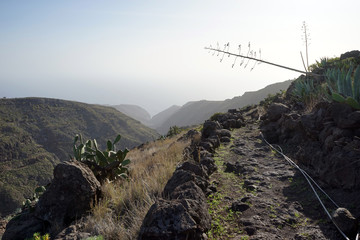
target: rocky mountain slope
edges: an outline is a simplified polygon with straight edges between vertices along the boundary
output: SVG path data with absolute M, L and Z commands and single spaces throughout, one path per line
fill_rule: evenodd
M 0 197 L 1 201 L 0 208 L 0 214 L 5 216 L 21 206 L 23 200 L 32 196 L 36 187 L 50 182 L 53 168 L 58 163 L 69 159 L 69 154 L 72 154 L 72 145 L 75 134 L 81 133 L 85 139 L 96 138 L 101 144 L 109 139 L 114 139 L 118 133 L 123 137 L 119 144 L 120 148 L 132 148 L 144 142 L 154 140 L 159 136 L 155 131 L 146 127 L 137 121 L 112 108 L 108 107 L 54 99 L 36 98 L 23 98 L 19 99 L 0 99 Z
M 229 109 L 236 108 L 240 108 L 249 105 L 257 104 L 266 97 L 270 94 L 274 94 L 280 92 L 280 90 L 286 90 L 289 86 L 293 80 L 288 80 L 288 81 L 272 84 L 264 88 L 257 91 L 249 92 L 244 93 L 242 96 L 236 97 L 223 101 L 206 101 L 206 100 L 190 102 L 184 105 L 179 109 L 169 116 L 166 120 L 161 123 L 157 123 L 156 128 L 155 128 L 160 134 L 164 134 L 168 131 L 170 127 L 175 125 L 180 127 L 183 126 L 190 126 L 200 124 L 202 123 L 211 116 L 215 113 L 220 112 L 225 112 Z

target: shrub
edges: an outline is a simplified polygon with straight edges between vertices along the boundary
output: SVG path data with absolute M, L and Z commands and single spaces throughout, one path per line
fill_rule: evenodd
M 41 234 L 37 232 L 38 233 L 34 233 L 32 238 L 28 238 L 25 240 L 50 240 L 50 238 L 49 234 L 41 235 Z
M 179 127 L 175 125 L 175 126 L 170 127 L 170 128 L 166 136 L 169 137 L 171 137 L 177 135 L 182 131 L 180 127 L 179 129 Z
M 96 140 L 88 140 L 84 143 L 81 135 L 76 135 L 74 139 L 73 151 L 75 159 L 89 166 L 94 173 L 96 177 L 100 182 L 104 182 L 106 179 L 111 181 L 121 177 L 128 178 L 128 169 L 126 166 L 130 163 L 130 159 L 125 159 L 127 154 L 129 151 L 128 149 L 115 151 L 115 144 L 120 141 L 121 137 L 119 134 L 112 143 L 109 139 L 107 142 L 107 146 L 106 150 L 102 151 L 99 150 Z M 78 140 L 80 142 L 78 146 L 77 144 Z

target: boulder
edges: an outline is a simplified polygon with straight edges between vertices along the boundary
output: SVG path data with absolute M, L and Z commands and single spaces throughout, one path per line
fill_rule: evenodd
M 34 217 L 33 213 L 29 212 L 31 211 L 25 211 L 27 212 L 23 212 L 19 215 L 10 220 L 6 226 L 6 229 L 3 235 L 2 240 L 23 240 L 27 238 L 32 238 L 33 234 L 37 232 L 45 232 L 47 228 L 48 227 L 46 223 L 40 219 Z
M 52 239 L 60 232 L 71 224 L 75 220 L 79 219 L 90 210 L 90 209 L 97 201 L 100 195 L 100 184 L 90 169 L 85 165 L 77 161 L 72 162 L 64 162 L 57 165 L 54 170 L 54 178 L 50 186 L 40 198 L 33 211 L 26 211 L 11 220 L 7 225 L 6 230 L 3 236 L 3 240 L 7 240 L 31 238 L 34 232 L 39 232 L 43 234 L 50 233 Z
M 163 192 L 164 196 L 170 196 L 171 193 L 179 186 L 187 182 L 192 181 L 204 191 L 205 191 L 208 186 L 208 182 L 203 178 L 199 176 L 198 176 L 192 172 L 180 169 L 179 169 L 175 171 L 173 175 L 168 181 L 164 188 Z
M 211 121 L 207 120 L 203 125 L 202 136 L 202 138 L 207 138 L 213 135 L 216 135 L 216 130 L 221 129 L 219 122 L 215 121 Z
M 203 157 L 200 162 L 201 165 L 205 167 L 208 175 L 210 175 L 217 170 L 217 165 L 216 167 L 215 160 L 213 158 L 209 157 Z
M 170 194 L 169 198 L 170 200 L 183 199 L 189 199 L 194 200 L 198 202 L 205 202 L 206 200 L 205 195 L 201 189 L 192 181 L 189 181 L 175 188 L 173 192 Z
M 353 57 L 356 58 L 360 58 L 360 51 L 356 50 L 352 50 L 354 51 L 350 51 L 340 55 L 340 60 L 342 60 Z
M 341 128 L 347 129 L 350 128 L 360 128 L 360 111 L 355 111 L 350 113 L 346 116 L 340 117 L 337 123 L 338 127 Z
M 142 224 L 139 235 L 138 240 L 146 239 L 149 240 L 163 240 L 174 239 L 181 240 L 192 239 L 196 240 L 204 239 L 203 233 L 207 231 L 210 227 L 211 218 L 207 210 L 206 203 L 202 202 L 200 203 L 196 201 L 183 199 L 181 200 L 167 200 L 159 199 L 156 203 L 152 205 L 145 217 Z
M 62 230 L 72 222 L 89 211 L 98 199 L 100 195 L 100 184 L 90 169 L 85 165 L 77 161 L 72 161 L 68 162 L 64 162 L 57 165 L 54 170 L 54 178 L 48 190 L 44 193 L 36 207 L 35 216 L 49 223 L 53 230 L 55 226 L 61 230 Z
M 189 161 L 185 161 L 187 162 L 184 162 L 177 167 L 177 170 L 183 170 L 192 172 L 196 175 L 205 178 L 203 179 L 208 179 L 208 175 L 206 171 L 202 165 L 198 163 Z
M 355 217 L 345 208 L 337 208 L 332 217 L 338 226 L 345 234 L 349 236 L 353 236 L 356 234 L 357 228 L 357 221 Z
M 289 107 L 281 103 L 273 103 L 268 107 L 267 112 L 267 119 L 270 121 L 276 121 L 283 115 L 281 114 L 287 113 L 290 111 Z

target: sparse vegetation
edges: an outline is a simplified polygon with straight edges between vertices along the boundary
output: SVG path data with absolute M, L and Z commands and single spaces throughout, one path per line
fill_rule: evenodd
M 316 80 L 314 78 L 307 76 L 300 76 L 295 82 L 293 93 L 294 97 L 308 108 L 312 108 L 318 101 L 333 101 L 346 103 L 356 109 L 360 109 L 360 65 L 353 65 L 357 63 L 356 58 L 352 58 L 341 60 L 338 58 L 329 59 L 324 57 L 323 59 L 310 67 L 310 69 L 319 73 L 324 77 L 326 81 Z
M 28 240 L 50 240 L 50 238 L 49 234 L 42 235 L 39 233 L 34 233 L 32 238 L 25 239 Z
M 92 214 L 85 222 L 85 230 L 95 235 L 101 235 L 106 239 L 136 239 L 143 220 L 150 206 L 154 203 L 156 198 L 160 196 L 167 181 L 172 175 L 176 165 L 183 160 L 183 149 L 190 143 L 177 140 L 180 136 L 166 139 L 145 144 L 141 147 L 129 151 L 128 156 L 132 161 L 129 171 L 130 176 L 129 181 L 119 181 L 111 183 L 105 182 L 102 187 L 104 197 L 93 209 Z
M 120 177 L 127 178 L 128 176 L 128 170 L 127 165 L 131 163 L 129 159 L 125 159 L 127 154 L 129 151 L 128 149 L 116 151 L 115 144 L 119 142 L 121 138 L 121 135 L 118 135 L 112 143 L 109 139 L 107 142 L 107 146 L 106 150 L 102 151 L 99 150 L 96 140 L 87 140 L 85 143 L 81 135 L 75 135 L 73 149 L 74 154 L 74 158 L 79 161 L 86 164 L 94 173 L 95 177 L 101 182 L 108 180 L 113 181 Z M 78 146 L 77 144 L 78 140 L 80 142 Z
M 171 126 L 167 134 L 166 133 L 166 137 L 172 137 L 177 135 L 182 132 L 182 129 L 175 125 L 176 126 Z
M 346 103 L 356 109 L 360 109 L 360 66 L 357 66 L 355 70 L 353 66 L 351 66 L 347 72 L 345 69 L 341 70 L 337 68 L 333 68 L 326 71 L 327 82 L 327 86 L 330 90 L 332 99 L 337 102 L 342 102 Z
M 120 133 L 123 139 L 116 146 L 121 149 L 127 147 L 131 148 L 143 143 L 157 138 L 159 134 L 110 107 L 53 99 L 39 98 L 27 98 L 11 99 L 0 99 L 0 198 L 4 204 L 0 204 L 0 215 L 5 216 L 12 213 L 22 206 L 22 202 L 27 198 L 32 198 L 35 187 L 48 184 L 52 178 L 54 166 L 62 161 L 66 161 L 71 153 L 74 134 L 81 132 L 86 139 L 95 138 L 102 144 L 108 139 L 114 139 L 116 133 Z M 99 145 L 101 149 L 107 147 Z

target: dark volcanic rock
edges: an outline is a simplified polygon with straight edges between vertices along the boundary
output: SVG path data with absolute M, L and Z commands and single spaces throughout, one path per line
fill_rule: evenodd
M 210 218 L 205 205 L 192 200 L 167 200 L 159 199 L 149 210 L 143 222 L 138 239 L 157 240 L 162 240 L 175 239 L 179 240 L 194 239 L 203 239 L 203 232 L 207 231 L 210 227 Z
M 268 108 L 267 117 L 269 121 L 275 121 L 279 119 L 282 115 L 282 114 L 286 113 L 290 111 L 289 107 L 281 103 L 272 103 Z
M 46 233 L 50 233 L 53 238 L 55 236 L 75 220 L 80 218 L 89 211 L 98 199 L 100 192 L 100 184 L 90 169 L 85 165 L 79 162 L 75 161 L 73 162 L 63 162 L 56 166 L 54 170 L 54 178 L 50 186 L 44 194 L 42 195 L 33 212 L 23 213 L 9 222 L 3 237 L 4 240 L 11 239 L 24 239 L 32 236 L 34 232 Z
M 352 236 L 356 234 L 357 228 L 357 220 L 351 214 L 347 209 L 343 208 L 337 208 L 333 215 L 333 218 L 336 223 L 343 232 L 347 235 Z
M 221 128 L 220 124 L 216 121 L 211 121 L 207 120 L 203 125 L 202 136 L 203 138 L 207 138 L 213 135 L 216 135 L 216 130 L 221 129 Z
M 179 170 L 183 170 L 192 172 L 196 175 L 202 177 L 206 179 L 208 178 L 208 175 L 206 171 L 202 165 L 198 163 L 188 161 L 184 162 L 176 168 Z
M 205 196 L 205 195 L 201 189 L 192 181 L 191 181 L 183 184 L 174 189 L 174 191 L 170 194 L 169 198 L 170 200 L 179 199 L 188 199 L 195 200 L 199 202 L 206 201 Z
M 22 214 L 10 220 L 6 227 L 6 229 L 2 238 L 2 240 L 23 240 L 27 238 L 32 238 L 33 234 L 37 232 L 45 232 L 45 228 L 46 230 L 48 226 L 48 224 L 40 219 L 34 218 L 33 213 L 27 212 L 23 212 Z
M 213 158 L 209 157 L 205 157 L 201 159 L 200 164 L 204 166 L 206 169 L 208 175 L 210 175 L 217 170 L 217 165 L 216 167 L 215 160 Z
M 192 181 L 204 191 L 205 191 L 209 184 L 205 179 L 201 177 L 196 175 L 192 172 L 180 169 L 175 171 L 173 175 L 168 181 L 164 189 L 163 193 L 165 196 L 169 196 L 177 187 L 187 182 Z
M 51 226 L 57 226 L 62 229 L 80 216 L 89 211 L 99 196 L 100 192 L 100 184 L 90 169 L 83 164 L 77 161 L 60 163 L 54 170 L 54 178 L 48 190 L 43 195 L 36 208 L 35 216 L 45 221 L 49 222 Z
M 233 202 L 231 206 L 231 210 L 236 212 L 237 211 L 243 212 L 250 208 L 250 206 L 249 205 L 245 203 L 240 200 Z

